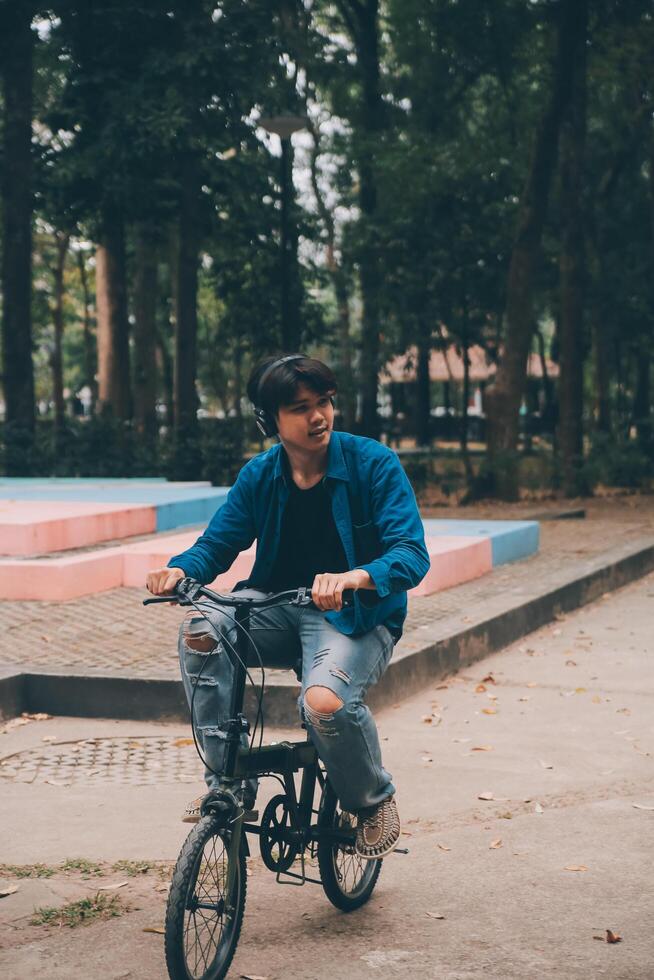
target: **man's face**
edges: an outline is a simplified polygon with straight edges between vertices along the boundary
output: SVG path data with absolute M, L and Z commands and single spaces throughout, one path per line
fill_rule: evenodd
M 295 395 L 293 402 L 280 408 L 277 418 L 278 433 L 282 442 L 290 448 L 295 448 L 304 452 L 320 452 L 325 450 L 328 445 L 333 427 L 334 411 L 329 394 L 319 394 L 304 385 L 300 385 Z

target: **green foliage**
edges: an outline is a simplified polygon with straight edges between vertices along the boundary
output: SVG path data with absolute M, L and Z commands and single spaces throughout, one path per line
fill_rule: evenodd
M 94 921 L 107 919 L 120 916 L 126 909 L 117 895 L 109 896 L 98 892 L 94 897 L 81 899 L 58 908 L 54 907 L 43 907 L 35 909 L 30 924 L 73 928 L 80 925 L 88 924 Z
M 586 479 L 591 486 L 605 485 L 604 486 L 641 489 L 650 486 L 654 475 L 654 455 L 633 442 L 621 441 L 597 433 L 593 439 L 592 446 L 584 467 Z

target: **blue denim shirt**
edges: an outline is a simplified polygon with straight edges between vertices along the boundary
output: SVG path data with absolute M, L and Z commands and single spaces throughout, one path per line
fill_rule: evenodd
M 358 590 L 352 607 L 327 613 L 326 617 L 341 633 L 358 636 L 383 623 L 397 638 L 401 634 L 407 608 L 407 590 L 417 585 L 427 573 L 430 563 L 424 540 L 424 530 L 412 488 L 396 454 L 375 440 L 335 431 L 331 434 L 324 480 L 331 495 L 333 516 L 350 568 L 362 568 L 369 573 L 377 591 Z M 237 555 L 257 540 L 256 559 L 247 586 L 262 587 L 268 580 L 278 551 L 283 513 L 289 494 L 283 448 L 277 444 L 251 460 L 243 467 L 225 502 L 215 514 L 204 533 L 190 549 L 172 558 L 168 564 L 203 583 L 208 583 L 231 566 Z M 311 541 L 311 528 L 307 528 L 307 546 Z

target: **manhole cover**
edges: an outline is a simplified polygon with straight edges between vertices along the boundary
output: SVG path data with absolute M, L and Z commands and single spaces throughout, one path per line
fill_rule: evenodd
M 185 738 L 147 737 L 121 737 L 88 739 L 71 742 L 53 743 L 16 753 L 0 760 L 0 779 L 20 783 L 47 782 L 64 785 L 83 783 L 87 785 L 125 784 L 140 785 L 181 782 L 201 782 L 203 769 L 191 739 Z

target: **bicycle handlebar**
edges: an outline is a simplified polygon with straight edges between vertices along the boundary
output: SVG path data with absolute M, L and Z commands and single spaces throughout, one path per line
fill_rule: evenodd
M 284 604 L 295 605 L 303 607 L 309 606 L 313 602 L 310 589 L 306 587 L 275 593 L 263 598 L 252 597 L 235 594 L 225 595 L 214 592 L 190 577 L 185 577 L 176 584 L 174 593 L 169 596 L 158 596 L 142 600 L 144 605 L 166 602 L 174 602 L 180 605 L 191 605 L 200 598 L 207 598 L 219 605 L 236 607 L 241 606 L 248 606 L 252 608 L 263 608 Z M 353 590 L 347 590 L 343 597 L 343 607 L 351 606 L 353 602 Z

